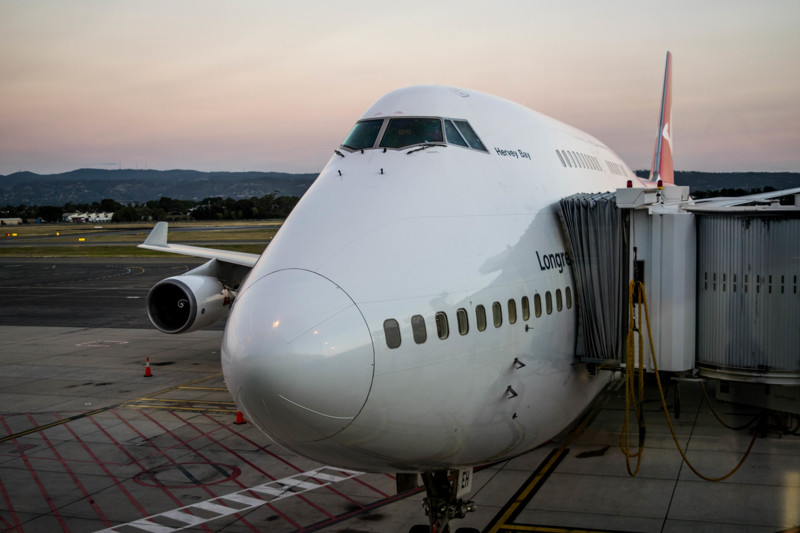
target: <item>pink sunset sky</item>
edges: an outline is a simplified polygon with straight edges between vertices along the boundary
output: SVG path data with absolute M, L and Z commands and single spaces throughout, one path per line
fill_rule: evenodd
M 631 1 L 416 1 L 394 2 L 139 0 L 96 1 L 4 0 L 0 5 L 0 175 L 25 170 L 48 174 L 82 168 L 126 168 L 319 172 L 365 108 L 384 93 L 409 84 L 434 83 L 478 90 L 514 100 L 593 134 L 614 149 L 634 169 L 649 168 L 656 131 L 666 50 L 674 53 L 673 137 L 676 169 L 711 171 L 800 171 L 800 1 L 635 2 Z

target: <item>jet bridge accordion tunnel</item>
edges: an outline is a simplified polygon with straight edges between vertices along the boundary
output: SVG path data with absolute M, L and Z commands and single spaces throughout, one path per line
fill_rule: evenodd
M 628 325 L 628 282 L 635 278 L 644 282 L 659 371 L 697 374 L 731 384 L 791 385 L 796 392 L 800 383 L 800 197 L 795 195 L 795 206 L 763 205 L 714 207 L 689 200 L 688 187 L 670 187 L 662 189 L 626 189 L 600 194 L 580 194 L 560 200 L 560 216 L 571 253 L 579 306 L 578 356 L 584 362 L 619 366 L 624 361 L 625 337 Z M 793 394 L 792 412 L 800 410 L 800 394 Z M 651 365 L 649 347 L 645 346 L 645 360 Z

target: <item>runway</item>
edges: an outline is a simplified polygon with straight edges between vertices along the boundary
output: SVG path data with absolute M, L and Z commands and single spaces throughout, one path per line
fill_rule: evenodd
M 158 280 L 191 269 L 201 262 L 173 257 L 163 259 L 59 260 L 1 259 L 0 270 L 0 531 L 226 531 L 319 531 L 344 533 L 402 531 L 424 522 L 421 490 L 397 495 L 393 476 L 344 471 L 318 464 L 281 449 L 249 424 L 236 424 L 235 409 L 222 380 L 218 358 L 222 326 L 185 335 L 168 336 L 150 328 L 143 305 L 148 289 Z M 621 389 L 609 389 L 569 431 L 531 453 L 476 471 L 472 487 L 477 510 L 456 525 L 488 532 L 533 531 L 633 531 L 656 532 L 699 531 L 800 531 L 800 439 L 769 424 L 760 427 L 751 454 L 736 474 L 719 483 L 703 482 L 684 464 L 673 443 L 653 386 L 647 387 L 647 434 L 642 465 L 636 478 L 629 476 L 618 443 L 625 405 Z M 681 386 L 681 417 L 675 421 L 678 438 L 697 470 L 718 477 L 733 468 L 752 442 L 752 429 L 733 431 L 719 425 L 696 383 Z M 753 409 L 712 402 L 720 417 L 734 426 L 758 414 Z M 152 377 L 144 377 L 146 357 L 151 361 Z

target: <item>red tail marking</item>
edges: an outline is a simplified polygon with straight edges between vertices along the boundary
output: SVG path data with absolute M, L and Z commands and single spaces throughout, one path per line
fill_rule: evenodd
M 672 58 L 671 53 L 667 52 L 661 110 L 658 134 L 656 142 L 650 176 L 651 181 L 661 180 L 665 183 L 674 184 L 673 156 L 672 151 L 672 137 L 673 133 L 672 126 Z

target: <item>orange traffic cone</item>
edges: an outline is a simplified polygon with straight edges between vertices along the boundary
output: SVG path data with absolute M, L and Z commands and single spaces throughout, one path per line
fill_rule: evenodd
M 237 411 L 236 414 L 236 418 L 234 424 L 240 425 L 246 423 L 243 417 L 243 415 L 241 411 Z
M 151 371 L 149 357 L 147 357 L 145 372 L 144 377 L 152 377 L 152 373 Z

